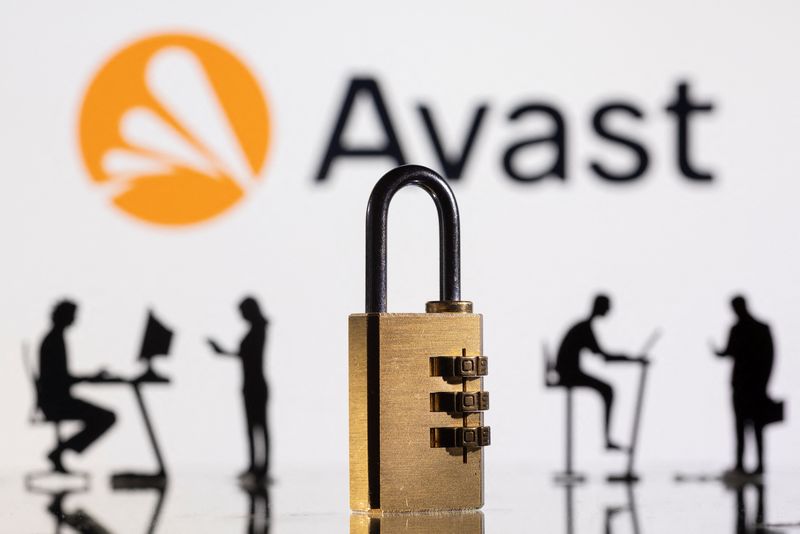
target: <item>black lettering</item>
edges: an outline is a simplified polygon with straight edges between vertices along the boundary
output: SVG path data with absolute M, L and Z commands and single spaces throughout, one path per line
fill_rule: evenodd
M 537 181 L 552 175 L 563 180 L 565 179 L 566 162 L 565 145 L 565 125 L 562 115 L 554 107 L 544 104 L 525 104 L 514 109 L 509 115 L 510 121 L 515 121 L 528 114 L 544 114 L 552 120 L 553 126 L 553 131 L 551 135 L 540 137 L 534 137 L 523 140 L 509 146 L 503 157 L 503 165 L 506 172 L 512 179 L 525 182 Z M 539 172 L 529 172 L 524 174 L 517 169 L 514 164 L 514 158 L 519 151 L 527 147 L 533 147 L 544 143 L 549 143 L 553 145 L 556 151 L 555 157 L 551 167 Z
M 636 164 L 630 171 L 623 173 L 609 171 L 600 163 L 592 160 L 590 167 L 597 175 L 607 180 L 618 182 L 635 180 L 646 172 L 649 162 L 648 153 L 642 145 L 631 139 L 610 131 L 606 124 L 606 117 L 613 112 L 623 112 L 638 119 L 643 118 L 643 113 L 638 109 L 628 104 L 622 103 L 611 103 L 601 107 L 595 112 L 592 122 L 594 130 L 600 137 L 627 147 L 636 155 Z
M 393 159 L 396 165 L 405 165 L 405 159 L 377 81 L 372 78 L 353 78 L 349 86 L 326 151 L 316 177 L 316 181 L 322 181 L 327 178 L 330 168 L 334 160 L 341 157 L 387 157 Z M 371 99 L 385 135 L 385 143 L 375 147 L 345 147 L 342 141 L 343 133 L 357 97 L 362 93 Z
M 476 110 L 466 137 L 461 149 L 458 153 L 449 155 L 446 152 L 432 117 L 430 109 L 426 105 L 420 104 L 418 110 L 422 117 L 426 129 L 442 167 L 446 178 L 454 180 L 460 179 L 472 150 L 474 143 L 488 107 L 487 105 L 480 105 Z
M 688 83 L 682 82 L 678 85 L 676 99 L 664 109 L 669 113 L 673 113 L 677 120 L 677 151 L 678 165 L 682 174 L 688 178 L 695 180 L 709 181 L 714 178 L 711 173 L 698 170 L 692 165 L 689 153 L 690 138 L 689 123 L 690 115 L 694 112 L 712 112 L 713 104 L 709 102 L 703 103 L 694 103 L 690 101 Z

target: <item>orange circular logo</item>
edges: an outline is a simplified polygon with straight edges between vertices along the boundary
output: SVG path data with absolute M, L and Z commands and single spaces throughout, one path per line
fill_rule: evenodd
M 249 186 L 257 180 L 264 165 L 270 138 L 269 112 L 264 96 L 255 78 L 240 60 L 219 45 L 191 35 L 170 34 L 147 38 L 133 43 L 116 54 L 101 68 L 88 87 L 82 105 L 79 122 L 79 139 L 84 162 L 93 181 L 104 186 L 117 207 L 139 219 L 162 225 L 186 225 L 207 220 L 223 212 L 242 199 Z

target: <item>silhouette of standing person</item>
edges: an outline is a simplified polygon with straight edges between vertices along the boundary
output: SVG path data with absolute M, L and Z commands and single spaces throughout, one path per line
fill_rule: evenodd
M 243 396 L 246 418 L 250 465 L 248 469 L 240 475 L 241 479 L 265 480 L 269 469 L 269 436 L 267 422 L 268 387 L 264 374 L 264 356 L 268 319 L 263 315 L 257 302 L 253 297 L 245 297 L 238 306 L 242 316 L 249 324 L 249 329 L 241 341 L 238 352 L 224 350 L 212 338 L 207 341 L 216 354 L 239 357 L 242 363 L 243 381 Z M 256 442 L 259 437 L 262 442 L 262 455 L 257 455 Z
M 114 423 L 116 418 L 113 412 L 74 397 L 71 392 L 72 385 L 83 381 L 102 378 L 108 375 L 103 371 L 94 376 L 80 377 L 73 376 L 69 371 L 65 335 L 65 330 L 75 322 L 77 305 L 71 301 L 65 300 L 56 304 L 52 313 L 52 327 L 45 336 L 40 347 L 39 374 L 37 382 L 38 403 L 47 421 L 77 420 L 83 423 L 83 428 L 69 439 L 57 444 L 47 457 L 56 472 L 68 473 L 62 462 L 63 451 L 70 450 L 80 454 L 105 433 Z
M 604 316 L 610 311 L 610 299 L 604 295 L 596 295 L 589 317 L 573 325 L 567 332 L 562 341 L 558 351 L 555 367 L 559 378 L 559 384 L 568 387 L 581 387 L 596 390 L 601 396 L 605 405 L 604 434 L 607 450 L 619 450 L 623 448 L 611 440 L 611 421 L 614 398 L 613 388 L 607 383 L 597 378 L 587 374 L 581 369 L 580 360 L 582 352 L 586 350 L 603 357 L 606 362 L 617 362 L 621 361 L 647 363 L 646 357 L 630 357 L 620 354 L 612 354 L 602 349 L 599 345 L 593 331 L 593 322 L 596 318 Z
M 771 375 L 774 359 L 774 350 L 772 334 L 768 325 L 755 319 L 748 309 L 746 301 L 743 296 L 735 296 L 730 303 L 737 318 L 736 323 L 731 327 L 727 344 L 724 350 L 716 350 L 712 343 L 711 348 L 717 356 L 733 358 L 733 368 L 731 382 L 736 431 L 736 463 L 733 469 L 728 471 L 728 475 L 747 475 L 744 465 L 745 439 L 745 429 L 749 427 L 754 434 L 757 450 L 757 467 L 752 474 L 759 475 L 764 472 L 763 441 L 763 430 L 767 422 L 767 411 L 771 402 L 767 393 L 767 387 Z

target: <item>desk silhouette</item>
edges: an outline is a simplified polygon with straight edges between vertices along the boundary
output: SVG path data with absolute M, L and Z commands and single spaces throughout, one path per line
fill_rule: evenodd
M 136 473 L 130 472 L 113 474 L 111 480 L 113 489 L 162 488 L 166 486 L 167 475 L 162 455 L 142 393 L 142 386 L 150 384 L 161 385 L 169 384 L 170 380 L 151 371 L 147 371 L 140 376 L 130 379 L 108 375 L 102 375 L 85 380 L 85 383 L 104 385 L 114 385 L 118 384 L 131 386 L 146 428 L 150 444 L 157 462 L 158 470 L 154 473 Z

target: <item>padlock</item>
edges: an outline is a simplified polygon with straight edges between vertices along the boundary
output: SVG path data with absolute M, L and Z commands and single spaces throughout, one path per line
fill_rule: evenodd
M 441 176 L 426 167 L 407 165 L 396 168 L 382 177 L 371 192 L 366 215 L 366 312 L 349 316 L 350 505 L 352 510 L 372 513 L 458 510 L 479 509 L 483 504 L 483 448 L 490 443 L 490 428 L 483 425 L 483 413 L 489 406 L 489 394 L 483 390 L 483 377 L 488 373 L 488 361 L 482 351 L 482 315 L 472 313 L 473 303 L 461 300 L 460 281 L 460 231 L 458 207 L 452 190 Z M 387 313 L 387 215 L 390 202 L 395 192 L 408 185 L 420 186 L 434 199 L 439 216 L 440 280 L 439 300 L 426 303 L 426 313 Z

